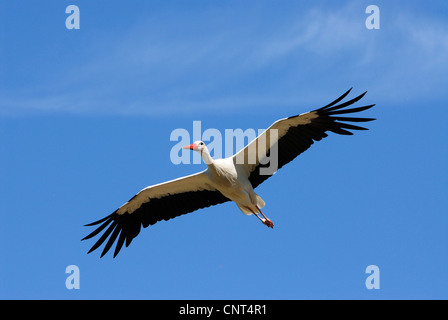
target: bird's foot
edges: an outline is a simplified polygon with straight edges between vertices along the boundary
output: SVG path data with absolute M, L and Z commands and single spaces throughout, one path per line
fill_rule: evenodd
M 274 227 L 274 225 L 272 221 L 270 219 L 266 218 L 264 219 L 262 219 L 263 224 L 264 224 L 269 227 L 272 228 Z

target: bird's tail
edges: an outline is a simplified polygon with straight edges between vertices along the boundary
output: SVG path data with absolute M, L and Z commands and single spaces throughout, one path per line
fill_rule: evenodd
M 257 205 L 258 208 L 262 209 L 265 205 L 265 203 L 262 198 L 258 195 L 256 195 Z
M 246 206 L 241 206 L 237 204 L 237 205 L 242 212 L 246 215 L 256 214 L 259 213 L 260 210 L 256 210 L 255 208 L 245 207 Z M 256 201 L 256 208 L 259 209 L 263 208 L 265 205 L 265 203 L 261 197 L 256 194 L 255 193 Z

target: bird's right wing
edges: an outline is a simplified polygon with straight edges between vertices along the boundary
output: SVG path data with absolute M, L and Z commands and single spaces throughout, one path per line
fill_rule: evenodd
M 109 238 L 100 257 L 107 253 L 117 238 L 118 240 L 114 254 L 114 258 L 118 253 L 125 242 L 127 248 L 133 239 L 140 233 L 141 226 L 146 227 L 162 220 L 167 220 L 196 210 L 225 202 L 229 200 L 209 184 L 209 180 L 204 170 L 202 172 L 148 187 L 142 190 L 118 209 L 104 218 L 85 226 L 101 225 L 82 240 L 90 239 L 100 233 L 108 226 L 106 230 L 89 251 L 89 253 L 96 249 L 108 238 Z

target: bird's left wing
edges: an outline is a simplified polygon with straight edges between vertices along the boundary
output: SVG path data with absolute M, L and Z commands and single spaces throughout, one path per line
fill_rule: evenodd
M 100 257 L 107 253 L 117 238 L 118 238 L 114 254 L 114 257 L 118 254 L 125 242 L 128 247 L 131 242 L 140 232 L 141 226 L 146 227 L 162 220 L 166 220 L 207 207 L 225 202 L 229 200 L 209 184 L 209 179 L 203 170 L 202 172 L 148 187 L 142 190 L 118 209 L 111 214 L 100 220 L 86 225 L 87 226 L 101 225 L 97 229 L 81 240 L 90 239 L 106 229 L 102 235 L 93 246 L 90 250 L 89 253 L 96 249 L 107 239 L 108 240 Z
M 327 137 L 327 131 L 343 135 L 350 135 L 354 134 L 350 130 L 367 130 L 366 128 L 354 125 L 346 122 L 366 122 L 376 120 L 372 118 L 354 117 L 344 117 L 339 115 L 357 113 L 366 110 L 374 106 L 370 105 L 345 109 L 350 106 L 359 101 L 366 93 L 366 92 L 346 102 L 340 103 L 351 91 L 350 89 L 334 101 L 321 108 L 295 116 L 279 120 L 274 123 L 258 137 L 233 156 L 233 160 L 240 170 L 245 173 L 254 188 L 270 177 L 280 168 L 308 149 L 315 141 L 319 141 L 323 138 Z

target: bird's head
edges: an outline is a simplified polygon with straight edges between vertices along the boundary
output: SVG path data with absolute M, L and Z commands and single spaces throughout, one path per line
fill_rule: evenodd
M 183 147 L 183 149 L 187 149 L 199 152 L 202 154 L 202 151 L 207 148 L 206 147 L 205 143 L 202 141 L 195 141 L 194 143 Z
M 207 147 L 203 141 L 198 140 L 198 141 L 193 142 L 195 143 L 183 147 L 183 149 L 187 149 L 195 151 L 199 153 L 204 161 L 207 165 L 211 165 L 213 162 L 213 160 L 210 155 L 209 151 Z

